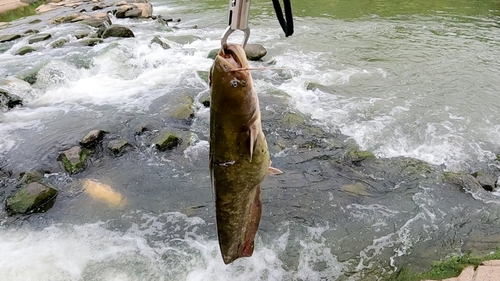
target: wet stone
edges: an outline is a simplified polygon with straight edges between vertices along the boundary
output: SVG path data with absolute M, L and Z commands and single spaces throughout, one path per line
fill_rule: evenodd
M 90 46 L 91 47 L 101 43 L 104 42 L 102 39 L 98 38 L 88 38 L 77 41 L 80 43 L 86 46 Z
M 180 100 L 176 108 L 172 111 L 171 116 L 176 119 L 181 119 L 179 120 L 188 119 L 194 117 L 194 112 L 195 114 L 194 107 L 194 102 L 192 97 L 188 96 L 186 96 Z
M 169 49 L 171 48 L 169 44 L 163 41 L 159 36 L 155 36 L 151 41 L 151 44 L 155 43 L 159 45 L 164 49 Z
M 148 126 L 144 124 L 140 124 L 134 127 L 134 134 L 136 135 L 140 135 L 144 133 L 144 132 L 149 130 Z
M 35 48 L 31 46 L 24 46 L 20 48 L 16 53 L 16 55 L 23 55 L 36 51 L 36 48 Z
M 51 43 L 51 47 L 54 48 L 59 48 L 63 46 L 67 43 L 68 43 L 68 40 L 65 38 L 59 38 L 59 39 Z
M 124 15 L 125 18 L 136 18 L 141 17 L 142 13 L 142 11 L 138 9 L 132 9 L 127 11 L 126 11 Z
M 33 44 L 34 43 L 43 41 L 48 39 L 52 37 L 51 34 L 45 33 L 38 33 L 40 34 L 33 35 L 33 36 L 29 38 L 29 44 Z
M 360 196 L 371 196 L 370 190 L 364 184 L 360 183 L 357 183 L 353 184 L 344 185 L 339 189 L 346 192 L 351 195 Z
M 88 31 L 77 31 L 77 33 L 76 31 L 74 35 L 77 39 L 81 39 L 85 37 L 89 36 L 90 32 Z
M 0 43 L 8 42 L 11 41 L 21 38 L 21 35 L 17 34 L 11 34 L 9 35 L 4 35 L 0 36 Z
M 483 188 L 488 191 L 492 191 L 495 189 L 496 181 L 497 179 L 491 175 L 481 172 L 476 172 L 472 174 Z
M 255 61 L 259 60 L 267 54 L 267 51 L 262 45 L 258 44 L 247 44 L 244 49 L 248 60 L 253 61 Z
M 130 143 L 128 141 L 124 140 L 113 140 L 108 144 L 107 148 L 116 155 L 120 155 L 124 153 L 125 152 L 127 148 L 131 147 Z
M 135 37 L 134 33 L 128 28 L 124 26 L 116 24 L 113 24 L 107 28 L 103 33 L 101 38 L 118 37 L 126 38 L 131 37 Z
M 180 144 L 181 140 L 181 139 L 172 133 L 170 132 L 166 132 L 161 134 L 156 138 L 154 139 L 153 143 L 157 149 L 161 151 L 168 150 L 172 149 Z
M 9 215 L 21 214 L 25 214 L 31 212 L 42 212 L 46 210 L 51 207 L 51 201 L 53 201 L 57 195 L 57 190 L 37 182 L 32 182 L 18 190 L 15 194 L 7 199 L 6 204 L 6 210 Z
M 0 89 L 0 108 L 4 108 L 11 109 L 19 105 L 22 105 L 22 101 L 21 98 L 16 95 L 12 94 L 6 90 Z
M 93 147 L 103 139 L 106 132 L 102 130 L 92 130 L 85 135 L 80 143 L 80 144 L 84 146 L 84 147 L 91 148 Z
M 87 155 L 87 151 L 83 149 L 79 146 L 75 146 L 63 152 L 59 157 L 59 159 L 62 163 L 66 172 L 70 174 L 74 174 L 82 171 L 85 167 L 85 162 Z

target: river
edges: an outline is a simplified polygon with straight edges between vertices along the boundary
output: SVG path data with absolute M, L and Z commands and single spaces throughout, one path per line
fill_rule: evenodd
M 220 45 L 220 37 L 227 24 L 227 1 L 153 0 L 154 13 L 181 18 L 180 29 L 169 30 L 151 20 L 112 19 L 116 23 L 130 27 L 137 37 L 120 40 L 108 40 L 91 48 L 70 44 L 53 50 L 45 42 L 35 43 L 39 51 L 23 56 L 13 55 L 28 39 L 0 44 L 0 80 L 6 89 L 24 98 L 24 106 L 0 114 L 0 166 L 16 174 L 32 169 L 54 170 L 59 152 L 77 143 L 88 130 L 105 129 L 112 137 L 125 136 L 132 138 L 136 149 L 121 157 L 96 159 L 84 173 L 71 176 L 59 171 L 45 175 L 60 190 L 56 205 L 45 214 L 35 214 L 14 220 L 3 219 L 0 228 L 0 280 L 384 280 L 403 266 L 411 265 L 418 270 L 428 269 L 432 259 L 438 259 L 486 244 L 494 250 L 500 240 L 497 236 L 500 195 L 492 192 L 488 198 L 442 189 L 431 179 L 415 184 L 406 180 L 365 197 L 345 196 L 328 188 L 333 163 L 319 160 L 309 165 L 293 164 L 295 145 L 271 149 L 274 164 L 285 172 L 283 181 L 274 177 L 263 183 L 264 213 L 253 257 L 239 260 L 228 266 L 222 263 L 215 232 L 213 200 L 208 169 L 208 109 L 196 102 L 195 117 L 190 124 L 170 122 L 166 114 L 179 98 L 187 94 L 196 98 L 208 93 L 208 84 L 199 74 L 207 71 L 213 62 L 206 55 Z M 271 68 L 253 73 L 256 90 L 264 97 L 277 93 L 288 97 L 278 105 L 275 98 L 261 99 L 264 117 L 281 108 L 302 113 L 310 117 L 309 123 L 331 134 L 336 134 L 381 158 L 413 157 L 446 171 L 499 170 L 495 155 L 500 153 L 500 61 L 500 2 L 491 0 L 402 1 L 374 0 L 297 1 L 293 3 L 295 18 L 295 34 L 286 38 L 280 28 L 270 1 L 253 1 L 250 20 L 251 36 L 249 42 L 263 44 L 269 52 L 260 62 L 252 62 L 251 66 Z M 145 123 L 158 130 L 169 126 L 192 134 L 194 141 L 176 154 L 156 151 L 141 137 L 131 137 L 134 126 Z M 90 178 L 110 185 L 126 199 L 126 204 L 118 208 L 96 201 L 80 191 L 82 178 Z M 321 184 L 302 187 L 294 177 L 313 167 L 323 170 Z M 57 38 L 70 36 L 81 27 L 74 24 L 44 25 L 42 30 Z M 157 34 L 168 39 L 172 48 L 165 50 L 149 42 Z M 30 84 L 10 77 L 36 72 L 36 83 Z M 29 20 L 22 19 L 12 23 L 20 28 Z M 241 42 L 242 35 L 237 33 L 229 41 Z M 314 141 L 312 136 L 304 135 L 305 140 Z

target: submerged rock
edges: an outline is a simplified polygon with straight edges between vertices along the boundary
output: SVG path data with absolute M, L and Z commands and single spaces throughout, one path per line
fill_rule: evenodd
M 476 172 L 471 175 L 476 178 L 479 183 L 484 189 L 488 191 L 492 191 L 495 189 L 496 185 L 496 178 L 488 174 L 481 172 Z
M 170 115 L 174 118 L 177 119 L 184 119 L 182 120 L 188 119 L 194 117 L 194 112 L 195 114 L 194 107 L 194 101 L 192 97 L 188 96 L 186 96 L 179 101 L 177 107 L 172 111 Z
M 36 48 L 35 48 L 31 46 L 24 46 L 20 48 L 16 53 L 16 55 L 23 55 L 36 51 Z
M 102 35 L 102 38 L 117 37 L 127 38 L 130 37 L 135 37 L 134 33 L 128 28 L 124 26 L 116 24 L 112 24 L 112 25 L 105 29 Z
M 85 162 L 88 155 L 88 150 L 83 149 L 79 146 L 75 146 L 63 152 L 58 158 L 62 163 L 66 172 L 70 174 L 74 174 L 82 171 L 85 167 Z
M 6 201 L 6 206 L 5 208 L 9 215 L 21 214 L 25 214 L 31 212 L 43 212 L 50 208 L 54 200 L 57 195 L 57 190 L 40 183 L 36 182 L 31 182 L 17 191 L 13 196 L 9 197 Z
M 22 100 L 19 96 L 12 94 L 6 90 L 0 89 L 0 107 L 11 109 L 19 105 L 21 106 L 22 104 Z
M 103 139 L 106 132 L 102 130 L 92 130 L 85 135 L 80 143 L 83 146 L 88 148 L 92 148 L 94 147 Z
M 78 41 L 78 42 L 86 46 L 94 46 L 103 42 L 105 42 L 102 39 L 98 38 L 86 38 L 84 39 Z
M 120 155 L 124 153 L 127 149 L 131 147 L 131 144 L 126 140 L 112 140 L 114 141 L 110 141 L 107 147 L 111 152 L 116 155 Z
M 376 158 L 374 154 L 369 151 L 364 151 L 356 149 L 351 149 L 346 155 L 346 160 L 347 160 L 354 163 L 364 161 L 362 160 L 370 159 L 374 159 Z
M 68 39 L 64 38 L 60 38 L 50 44 L 52 48 L 59 48 L 63 46 L 67 43 L 68 43 Z
M 479 191 L 483 189 L 481 185 L 476 178 L 471 175 L 466 174 L 462 173 L 457 173 L 447 172 L 443 174 L 444 178 L 444 180 L 451 183 L 459 186 L 465 191 L 471 191 L 469 192 Z
M 164 49 L 169 49 L 171 48 L 169 44 L 165 42 L 164 42 L 162 38 L 159 37 L 161 36 L 156 36 L 151 40 L 151 44 L 155 43 L 159 45 Z
M 29 184 L 34 182 L 38 182 L 44 179 L 44 175 L 40 171 L 32 170 L 34 171 L 30 171 L 21 174 L 21 178 L 19 181 L 20 184 Z
M 159 136 L 154 139 L 153 143 L 156 147 L 158 149 L 161 151 L 172 149 L 180 144 L 181 140 L 182 139 L 175 135 L 171 132 L 166 132 L 159 135 Z

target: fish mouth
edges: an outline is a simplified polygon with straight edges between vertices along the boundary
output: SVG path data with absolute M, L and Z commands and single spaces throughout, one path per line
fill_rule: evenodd
M 222 47 L 219 52 L 217 58 L 227 70 L 246 68 L 248 67 L 248 62 L 246 58 L 246 55 L 243 48 L 239 45 L 235 44 L 228 44 Z

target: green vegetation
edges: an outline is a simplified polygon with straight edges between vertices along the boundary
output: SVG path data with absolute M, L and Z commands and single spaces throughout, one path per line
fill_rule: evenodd
M 435 263 L 432 267 L 430 271 L 423 273 L 417 274 L 408 269 L 404 268 L 400 271 L 390 280 L 393 281 L 418 281 L 427 279 L 436 280 L 444 279 L 458 276 L 464 268 L 471 265 L 475 267 L 479 266 L 483 261 L 491 260 L 500 259 L 500 249 L 494 253 L 483 257 L 474 256 L 470 253 L 462 256 L 456 256 L 448 259 L 444 261 Z
M 16 9 L 8 11 L 4 13 L 0 13 L 0 22 L 10 22 L 17 19 L 36 14 L 35 9 L 39 6 L 45 2 L 43 1 L 36 1 L 26 6 L 20 7 Z

